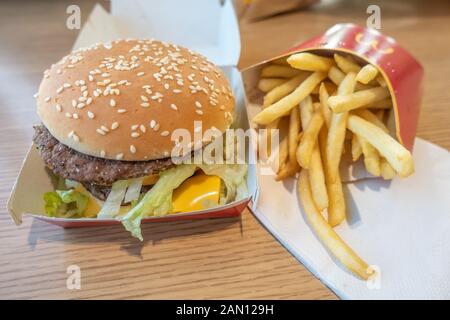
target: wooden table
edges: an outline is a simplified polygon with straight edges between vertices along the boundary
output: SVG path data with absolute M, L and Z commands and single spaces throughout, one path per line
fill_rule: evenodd
M 142 229 L 146 239 L 143 243 L 133 240 L 121 227 L 91 228 L 67 230 L 28 218 L 19 228 L 14 225 L 5 209 L 8 196 L 32 136 L 32 123 L 37 122 L 32 95 L 37 89 L 43 70 L 70 49 L 77 32 L 65 29 L 66 6 L 73 1 L 1 1 L 0 6 L 0 236 L 0 298 L 177 298 L 181 299 L 222 298 L 286 298 L 290 299 L 317 298 L 336 298 L 334 294 L 315 278 L 274 239 L 255 219 L 248 210 L 239 218 L 185 222 L 146 224 Z M 382 31 L 393 36 L 416 56 L 424 65 L 427 78 L 418 135 L 446 148 L 450 149 L 450 133 L 448 105 L 450 94 L 448 76 L 450 72 L 450 44 L 448 40 L 450 32 L 450 3 L 429 0 L 425 1 L 381 1 L 382 17 Z M 367 3 L 360 1 L 337 1 L 332 4 L 321 4 L 308 11 L 291 13 L 255 23 L 241 22 L 242 42 L 242 58 L 239 66 L 244 67 L 277 53 L 297 43 L 321 32 L 335 23 L 348 22 L 365 23 Z M 66 289 L 67 267 L 74 263 L 81 268 L 81 290 Z M 78 1 L 85 19 L 93 4 L 88 1 Z

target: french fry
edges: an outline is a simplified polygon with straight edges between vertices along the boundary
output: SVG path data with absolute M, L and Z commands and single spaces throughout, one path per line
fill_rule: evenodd
M 358 109 L 353 112 L 352 113 L 370 122 L 378 127 L 387 133 L 389 133 L 389 131 L 385 124 L 374 114 L 368 110 L 366 109 Z
M 344 78 L 345 77 L 345 73 L 335 66 L 333 66 L 329 69 L 328 73 L 328 77 L 334 84 L 338 86 Z
M 388 109 L 392 108 L 392 102 L 390 98 L 385 98 L 387 99 L 383 99 L 370 104 L 366 106 L 365 107 L 365 108 L 376 109 Z
M 320 110 L 315 111 L 310 121 L 309 122 L 307 128 L 303 132 L 302 138 L 298 146 L 297 151 L 298 156 L 297 159 L 301 167 L 308 169 L 310 162 L 313 149 L 317 142 L 319 132 L 324 122 L 322 114 Z
M 273 64 L 265 67 L 261 70 L 261 77 L 272 78 L 270 77 L 283 78 L 291 78 L 299 74 L 301 71 L 295 69 L 288 66 L 278 65 Z
M 351 150 L 352 158 L 353 162 L 357 161 L 360 157 L 362 153 L 362 149 L 358 139 L 357 135 L 353 134 L 352 137 L 351 146 Z
M 264 98 L 263 107 L 267 107 L 278 101 L 282 98 L 289 94 L 297 88 L 307 77 L 309 73 L 302 73 L 274 88 L 266 94 Z
M 387 87 L 387 83 L 383 76 L 381 74 L 377 76 L 376 79 L 376 80 L 381 87 Z
M 370 64 L 368 64 L 361 68 L 356 77 L 356 80 L 361 83 L 366 84 L 367 84 L 377 77 L 378 73 L 378 69 L 372 65 Z
M 290 114 L 288 135 L 289 147 L 288 154 L 289 152 L 289 161 L 293 166 L 297 165 L 296 152 L 298 144 L 298 135 L 300 131 L 300 120 L 299 109 L 297 108 L 293 108 Z
M 326 73 L 314 72 L 309 76 L 291 93 L 275 103 L 269 106 L 256 115 L 254 119 L 253 119 L 255 123 L 260 124 L 267 124 L 273 121 L 288 112 L 294 107 L 298 105 L 305 97 L 309 95 L 314 88 L 326 77 Z
M 328 128 L 330 127 L 331 119 L 331 110 L 329 109 L 327 101 L 328 101 L 329 95 L 326 87 L 323 82 L 322 82 L 320 86 L 319 93 L 319 98 L 321 106 L 321 111 L 327 127 Z
M 364 156 L 364 163 L 367 171 L 371 174 L 375 176 L 380 176 L 381 174 L 380 160 L 380 156 L 377 150 L 364 138 L 360 136 L 358 136 L 358 140 L 360 145 L 361 145 L 362 152 Z
M 285 131 L 285 127 L 289 124 L 286 118 L 284 118 L 279 121 L 280 139 L 281 139 L 279 143 L 277 157 L 276 161 L 277 167 L 275 168 L 277 173 L 281 171 L 281 170 L 285 165 L 288 159 L 289 155 L 289 136 L 288 134 L 284 134 L 286 130 Z
M 338 67 L 345 73 L 353 72 L 357 75 L 361 69 L 361 67 L 355 63 L 348 57 L 344 57 L 338 54 L 334 54 L 334 60 L 335 60 Z
M 339 165 L 343 149 L 346 131 L 346 126 L 348 115 L 347 111 L 340 113 L 332 113 L 329 131 L 328 134 L 326 152 L 327 162 L 327 171 L 331 182 L 335 183 L 339 172 Z M 338 97 L 342 95 L 347 95 L 353 92 L 356 83 L 355 79 L 356 75 L 354 72 L 349 72 L 345 77 L 340 84 L 338 88 Z M 329 102 L 332 97 L 327 100 Z
M 385 111 L 386 110 L 382 109 L 377 111 L 376 110 L 375 114 L 378 119 L 382 122 L 384 123 L 384 119 Z
M 258 88 L 265 93 L 282 84 L 287 81 L 286 79 L 278 78 L 261 78 L 258 83 Z
M 385 158 L 381 158 L 380 162 L 381 176 L 386 180 L 390 180 L 394 178 L 396 173 L 395 174 L 395 170 L 393 168 Z
M 326 189 L 325 180 L 320 152 L 319 148 L 318 143 L 315 143 L 311 156 L 310 164 L 309 169 L 311 180 L 311 186 L 314 191 L 313 196 L 314 196 L 314 200 L 318 208 L 322 210 L 328 207 L 328 197 Z M 303 134 L 305 130 L 308 127 L 310 122 L 314 111 L 311 97 L 307 96 L 300 104 L 300 114 L 301 122 L 303 129 Z M 297 161 L 300 155 L 297 148 Z
M 328 130 L 324 125 L 319 134 L 319 146 L 322 158 L 323 166 L 325 173 L 325 177 L 327 192 L 329 201 L 327 210 L 328 214 L 328 223 L 333 227 L 337 226 L 345 219 L 346 213 L 346 207 L 345 200 L 340 175 L 338 172 L 337 179 L 333 182 L 332 182 L 327 171 L 326 158 L 326 146 L 327 142 Z
M 347 122 L 347 127 L 355 134 L 364 138 L 377 149 L 380 154 L 389 162 L 394 169 L 402 178 L 410 175 L 414 172 L 414 165 L 411 153 L 391 136 L 375 125 L 355 115 L 350 115 Z
M 302 70 L 309 71 L 318 71 L 327 72 L 334 63 L 333 59 L 320 56 L 312 53 L 302 52 L 303 53 L 292 54 L 287 60 L 291 67 Z
M 298 172 L 300 171 L 300 166 L 296 163 L 287 162 L 280 170 L 277 174 L 275 178 L 276 181 L 280 181 L 288 177 L 290 177 L 294 175 Z
M 290 66 L 289 65 L 288 61 L 287 63 L 287 58 L 285 57 L 281 57 L 283 58 L 279 58 L 275 60 L 271 61 L 271 63 L 278 65 Z
M 309 172 L 303 169 L 300 173 L 300 177 L 298 183 L 298 191 L 305 215 L 313 231 L 318 237 L 329 251 L 347 268 L 355 274 L 363 279 L 368 279 L 370 275 L 368 272 L 369 265 L 356 254 L 338 235 L 327 222 L 323 217 L 321 213 L 316 206 L 313 200 L 310 184 Z
M 389 91 L 387 88 L 379 87 L 369 89 L 355 92 L 351 94 L 333 96 L 328 99 L 328 105 L 334 112 L 338 113 L 348 111 L 362 107 L 383 99 L 389 96 Z

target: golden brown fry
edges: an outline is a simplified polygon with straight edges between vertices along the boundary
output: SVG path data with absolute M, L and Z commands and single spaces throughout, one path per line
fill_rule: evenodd
M 328 73 L 328 77 L 334 84 L 338 86 L 344 78 L 345 77 L 345 73 L 344 73 L 338 68 L 334 66 L 333 66 L 329 69 Z
M 281 78 L 261 78 L 258 83 L 258 88 L 265 93 L 268 92 L 274 88 L 286 82 L 288 80 Z
M 293 91 L 306 79 L 309 74 L 307 73 L 302 73 L 274 88 L 265 95 L 263 105 L 265 107 L 267 107 L 289 94 Z
M 310 164 L 309 169 L 311 180 L 311 186 L 314 192 L 313 193 L 314 200 L 318 208 L 322 210 L 328 207 L 328 197 L 326 189 L 325 180 L 322 163 L 319 147 L 317 143 L 315 143 L 311 156 Z M 314 111 L 311 97 L 307 96 L 300 104 L 301 123 L 304 131 L 308 127 L 312 117 Z M 297 160 L 300 155 L 297 151 Z
M 352 112 L 352 113 L 370 122 L 378 127 L 387 133 L 389 132 L 388 128 L 385 125 L 377 116 L 368 110 L 366 109 L 359 109 Z
M 408 176 L 414 172 L 414 165 L 411 153 L 391 136 L 375 125 L 355 115 L 350 115 L 346 126 L 355 134 L 364 138 L 379 151 L 379 152 L 392 166 L 398 174 L 402 177 Z
M 326 185 L 328 197 L 328 223 L 333 227 L 338 225 L 345 219 L 346 213 L 346 206 L 345 201 L 340 174 L 338 174 L 336 181 L 332 182 L 327 172 L 326 157 L 326 148 L 328 133 L 328 129 L 324 125 L 319 134 L 319 144 L 325 176 Z
M 328 91 L 326 87 L 323 82 L 322 82 L 320 86 L 319 93 L 319 98 L 321 106 L 321 111 L 325 121 L 327 128 L 331 127 L 330 126 L 331 120 L 331 110 L 329 109 L 328 102 L 327 103 L 329 96 Z
M 392 108 L 392 102 L 390 98 L 388 96 L 388 98 L 377 101 L 366 106 L 364 106 L 365 108 L 376 109 L 388 109 Z
M 395 176 L 395 171 L 393 168 L 385 158 L 381 158 L 380 163 L 381 172 L 381 176 L 386 180 L 390 180 L 394 178 Z
M 296 163 L 287 162 L 280 170 L 277 174 L 275 178 L 276 181 L 280 181 L 288 177 L 290 177 L 296 174 L 296 173 L 300 171 L 300 166 L 295 162 Z
M 327 172 L 330 178 L 330 182 L 335 183 L 339 172 L 339 165 L 343 151 L 346 132 L 346 126 L 348 115 L 347 111 L 340 113 L 332 113 L 330 125 L 328 134 L 326 151 L 327 163 L 326 161 L 327 168 Z M 350 94 L 354 89 L 356 81 L 356 74 L 350 71 L 341 82 L 338 88 L 338 96 Z M 331 96 L 328 101 L 332 98 Z
M 358 139 L 357 135 L 353 134 L 352 136 L 351 147 L 352 159 L 354 162 L 358 160 L 362 153 L 362 149 Z
M 373 80 L 374 79 L 375 79 L 378 74 L 378 69 L 372 65 L 370 64 L 368 64 L 361 68 L 356 77 L 356 80 L 361 83 L 366 84 L 367 84 Z
M 361 145 L 362 152 L 364 156 L 364 163 L 367 171 L 371 174 L 375 176 L 380 176 L 381 172 L 380 161 L 380 156 L 377 150 L 364 138 L 360 136 L 356 136 L 358 137 L 359 144 Z
M 345 73 L 354 72 L 356 75 L 362 69 L 359 65 L 352 61 L 350 57 L 345 57 L 338 54 L 334 54 L 334 60 L 335 60 L 338 67 Z
M 289 63 L 287 61 L 287 57 L 281 57 L 283 58 L 279 58 L 275 60 L 271 61 L 271 63 L 278 65 L 290 66 L 289 65 Z
M 333 59 L 306 52 L 302 52 L 295 54 L 291 55 L 287 60 L 291 67 L 302 70 L 309 71 L 318 71 L 327 72 L 334 63 Z
M 310 183 L 309 172 L 303 169 L 300 173 L 300 177 L 298 183 L 298 190 L 301 202 L 304 212 L 309 224 L 313 231 L 318 237 L 329 251 L 346 267 L 354 273 L 363 279 L 368 279 L 370 275 L 368 272 L 369 265 L 364 261 L 345 243 L 325 220 L 313 201 Z
M 315 72 L 309 76 L 290 94 L 273 104 L 269 106 L 256 115 L 254 119 L 253 119 L 255 123 L 260 124 L 267 124 L 271 122 L 280 117 L 291 110 L 292 108 L 297 106 L 305 97 L 309 95 L 314 88 L 326 77 L 326 73 Z
M 387 87 L 387 83 L 383 76 L 381 74 L 377 76 L 376 79 L 376 80 L 381 87 Z
M 389 91 L 385 88 L 379 87 L 369 89 L 355 92 L 351 94 L 333 96 L 328 99 L 329 106 L 334 112 L 338 113 L 351 110 L 362 107 L 383 99 L 389 96 Z
M 296 152 L 298 144 L 298 135 L 300 131 L 300 120 L 299 109 L 297 108 L 293 108 L 290 113 L 289 128 L 288 134 L 289 136 L 288 140 L 289 142 L 289 162 L 293 165 L 297 165 Z
M 261 77 L 272 78 L 270 77 L 283 78 L 290 78 L 295 76 L 302 72 L 296 69 L 295 69 L 288 66 L 278 65 L 268 65 L 261 70 Z
M 320 110 L 315 111 L 311 119 L 308 124 L 308 126 L 303 132 L 302 138 L 299 144 L 297 150 L 297 159 L 301 167 L 308 169 L 309 167 L 313 149 L 317 142 L 319 132 L 324 122 L 322 114 Z

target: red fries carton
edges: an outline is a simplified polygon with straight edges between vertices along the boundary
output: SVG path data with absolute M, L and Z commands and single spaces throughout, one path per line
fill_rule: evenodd
M 273 60 L 291 55 L 291 54 L 306 51 L 331 56 L 335 53 L 349 54 L 361 62 L 368 63 L 376 66 L 385 80 L 391 94 L 394 112 L 393 125 L 397 139 L 408 149 L 412 151 L 416 134 L 423 86 L 423 68 L 417 60 L 413 57 L 392 38 L 382 34 L 378 31 L 353 24 L 337 24 L 324 33 L 290 49 L 286 52 L 272 59 L 263 62 L 244 70 L 244 76 L 247 92 L 250 97 L 255 96 L 253 90 L 256 86 L 261 66 Z

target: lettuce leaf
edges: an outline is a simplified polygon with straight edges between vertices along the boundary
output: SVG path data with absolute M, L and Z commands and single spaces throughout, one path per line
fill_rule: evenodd
M 147 192 L 140 202 L 133 207 L 121 220 L 124 227 L 135 237 L 141 240 L 143 240 L 140 227 L 141 221 L 145 214 L 162 215 L 170 213 L 172 209 L 172 196 L 173 190 L 177 188 L 181 183 L 194 174 L 196 167 L 195 165 L 183 164 L 167 170 L 160 173 L 159 181 Z
M 82 215 L 86 208 L 89 200 L 88 197 L 72 189 L 68 190 L 57 190 L 53 192 L 47 192 L 44 194 L 45 210 L 48 216 L 53 217 L 71 217 L 77 215 Z

